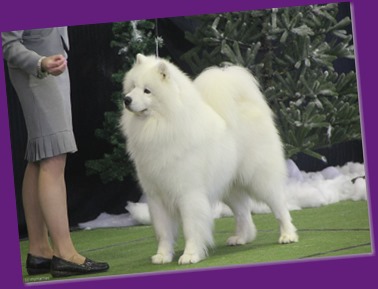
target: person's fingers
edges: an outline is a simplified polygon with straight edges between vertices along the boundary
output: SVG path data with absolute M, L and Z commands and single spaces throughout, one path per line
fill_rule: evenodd
M 60 55 L 54 55 L 52 56 L 46 57 L 42 62 L 42 66 L 44 69 L 44 70 L 53 75 L 56 76 L 62 73 L 63 73 L 66 68 L 67 64 L 66 58 L 64 56 Z
M 58 66 L 66 62 L 66 58 L 64 56 L 60 55 L 56 55 L 55 57 L 54 55 L 53 61 L 54 59 L 54 63 L 58 64 L 56 65 Z
M 51 69 L 49 73 L 55 76 L 59 75 L 65 71 L 67 65 L 65 64 L 67 63 L 64 63 L 59 66 L 57 66 Z

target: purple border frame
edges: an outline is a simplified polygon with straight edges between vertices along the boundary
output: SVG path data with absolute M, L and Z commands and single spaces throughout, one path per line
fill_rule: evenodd
M 373 253 L 369 255 L 336 258 L 308 261 L 295 261 L 272 264 L 247 265 L 238 267 L 161 273 L 61 281 L 25 285 L 22 279 L 15 198 L 6 93 L 3 60 L 0 61 L 0 177 L 1 196 L 0 203 L 0 219 L 4 220 L 1 241 L 2 248 L 0 266 L 0 274 L 3 287 L 16 289 L 28 287 L 60 288 L 128 288 L 203 288 L 208 286 L 220 289 L 240 285 L 248 287 L 259 286 L 266 288 L 280 287 L 289 288 L 354 288 L 371 288 L 376 281 L 377 256 L 375 255 L 376 225 L 372 220 L 378 220 L 377 204 L 378 198 L 375 194 L 378 188 L 378 179 L 374 177 L 378 161 L 374 148 L 378 146 L 374 122 L 378 120 L 375 107 L 377 101 L 374 94 L 375 90 L 374 68 L 378 67 L 375 47 L 372 43 L 376 35 L 376 28 L 372 22 L 376 17 L 377 5 L 374 1 L 350 0 L 351 5 L 356 51 L 356 60 L 364 142 L 364 150 L 368 184 Z M 314 4 L 342 2 L 338 0 L 333 1 L 285 0 L 244 1 L 186 0 L 177 1 L 169 0 L 146 0 L 141 3 L 129 3 L 124 0 L 90 1 L 67 0 L 59 3 L 44 0 L 27 2 L 9 1 L 1 4 L 0 17 L 0 31 L 68 25 L 78 25 L 166 17 L 248 10 L 290 6 L 300 6 Z

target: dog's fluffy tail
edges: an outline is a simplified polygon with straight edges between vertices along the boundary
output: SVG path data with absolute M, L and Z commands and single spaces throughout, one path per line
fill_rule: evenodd
M 227 124 L 233 127 L 239 124 L 243 116 L 249 120 L 255 120 L 258 118 L 272 118 L 272 113 L 263 95 L 260 90 L 258 82 L 248 70 L 239 66 L 231 66 L 223 68 L 212 67 L 201 73 L 193 82 L 202 95 L 205 101 L 225 120 Z

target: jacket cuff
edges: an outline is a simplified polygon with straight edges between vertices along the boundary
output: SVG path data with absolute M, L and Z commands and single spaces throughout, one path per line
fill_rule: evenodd
M 37 74 L 36 72 L 37 78 L 41 79 L 45 78 L 49 74 L 48 72 L 43 70 L 42 66 L 42 62 L 46 57 L 42 56 L 44 57 L 39 58 L 38 62 L 37 63 Z

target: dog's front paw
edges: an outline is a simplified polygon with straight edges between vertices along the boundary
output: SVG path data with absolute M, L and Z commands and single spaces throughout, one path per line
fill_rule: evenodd
M 245 238 L 238 236 L 233 236 L 229 237 L 227 241 L 227 245 L 231 246 L 244 245 L 248 242 L 247 241 Z
M 172 254 L 161 254 L 159 253 L 151 257 L 151 260 L 153 264 L 164 264 L 172 262 L 173 256 Z
M 191 264 L 197 263 L 203 259 L 203 258 L 199 257 L 201 256 L 197 254 L 184 254 L 179 258 L 179 262 L 178 262 L 180 265 Z
M 282 244 L 287 244 L 291 243 L 298 242 L 298 236 L 295 232 L 290 234 L 285 233 L 287 234 L 282 234 L 279 239 L 279 243 Z

